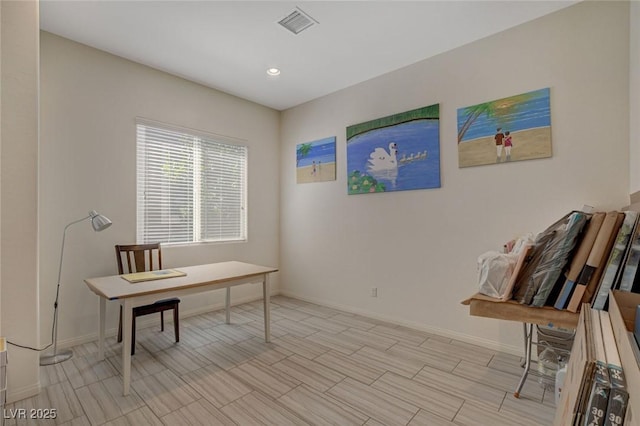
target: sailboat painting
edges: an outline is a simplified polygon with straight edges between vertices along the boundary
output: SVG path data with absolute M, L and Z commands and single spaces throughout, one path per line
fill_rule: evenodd
M 347 154 L 348 194 L 359 194 L 435 188 L 440 188 L 439 104 L 421 108 L 350 126 L 346 128 Z
M 551 134 L 550 88 L 542 89 L 458 109 L 457 113 L 458 129 L 458 159 L 460 168 L 473 166 L 552 157 Z

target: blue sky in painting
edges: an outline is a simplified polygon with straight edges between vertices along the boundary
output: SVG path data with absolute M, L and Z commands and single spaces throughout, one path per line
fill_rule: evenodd
M 546 127 L 551 125 L 550 114 L 550 89 L 546 88 L 530 92 L 531 98 L 525 102 L 520 103 L 513 113 L 499 118 L 494 117 L 490 117 L 486 114 L 480 115 L 470 127 L 465 134 L 461 142 L 468 141 L 483 137 L 495 135 L 497 127 L 501 127 L 503 131 L 516 131 L 541 127 Z M 458 133 L 467 118 L 467 107 L 457 109 Z M 498 102 L 502 100 L 491 101 Z
M 314 161 L 317 163 L 335 163 L 336 159 L 336 137 L 333 136 L 311 142 L 307 142 L 313 145 L 308 155 L 298 161 L 298 167 L 305 167 L 311 165 Z M 296 146 L 296 154 L 298 149 L 302 144 Z

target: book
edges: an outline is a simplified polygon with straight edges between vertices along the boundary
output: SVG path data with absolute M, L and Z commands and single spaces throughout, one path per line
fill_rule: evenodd
M 531 304 L 535 295 L 538 291 L 547 271 L 540 268 L 540 265 L 549 262 L 555 251 L 558 247 L 558 242 L 560 242 L 566 234 L 567 225 L 576 213 L 585 214 L 580 212 L 570 212 L 550 226 L 544 231 L 536 236 L 533 248 L 528 262 L 519 277 L 516 284 L 515 298 L 522 304 Z
M 532 298 L 535 294 L 534 290 L 529 288 L 534 286 L 532 277 L 538 266 L 545 252 L 546 248 L 551 242 L 560 228 L 565 225 L 573 212 L 568 213 L 551 225 L 537 235 L 524 263 L 514 285 L 513 298 L 522 304 L 529 304 Z
M 620 278 L 619 289 L 623 291 L 631 291 L 637 274 L 638 266 L 640 262 L 640 227 L 636 225 L 636 228 L 631 239 L 627 257 Z
M 593 324 L 593 319 L 585 304 L 585 309 L 582 309 L 581 316 L 584 322 L 584 326 L 586 331 L 585 344 L 587 349 L 585 356 L 585 366 L 580 389 L 578 394 L 577 409 L 574 425 L 580 425 L 585 422 L 589 399 L 593 382 L 593 378 L 595 367 L 595 352 Z
M 616 238 L 615 243 L 611 251 L 594 299 L 592 306 L 595 309 L 605 309 L 607 305 L 609 290 L 615 288 L 618 281 L 620 280 L 622 268 L 629 252 L 631 238 L 637 225 L 638 219 L 638 212 L 625 211 L 625 218 Z
M 570 215 L 565 226 L 560 229 L 556 236 L 552 245 L 547 247 L 547 254 L 540 263 L 534 275 L 540 277 L 537 290 L 532 300 L 531 305 L 537 307 L 541 307 L 545 305 L 568 261 L 569 257 L 577 242 L 581 232 L 587 222 L 587 215 L 581 212 L 575 212 Z
M 595 285 L 599 280 L 603 269 L 620 227 L 625 216 L 623 213 L 613 211 L 607 213 L 601 226 L 588 257 L 578 279 L 576 287 L 567 306 L 567 311 L 576 312 L 581 307 L 582 303 L 590 303 L 595 290 Z
M 575 288 L 571 297 L 568 304 L 567 303 L 566 309 L 571 312 L 578 312 L 580 305 L 582 299 L 586 290 L 586 284 L 576 284 Z
M 605 213 L 600 212 L 594 214 L 585 226 L 584 234 L 573 256 L 568 270 L 566 274 L 566 279 L 558 296 L 554 304 L 555 309 L 565 309 L 574 290 L 578 278 L 587 261 L 587 260 L 605 217 Z
M 581 303 L 586 303 L 591 304 L 601 277 L 604 271 L 609 254 L 614 244 L 620 228 L 625 218 L 625 214 L 621 212 L 613 212 L 614 222 L 610 230 L 604 227 L 608 224 L 606 216 L 601 231 L 605 229 L 605 233 L 602 246 L 597 239 L 594 245 L 594 247 L 588 259 L 587 264 L 595 267 L 593 274 L 588 281 L 586 290 Z M 609 232 L 608 239 L 606 233 Z
M 186 276 L 186 273 L 178 270 L 172 269 L 165 269 L 161 270 L 149 271 L 133 273 L 121 275 L 122 278 L 132 283 L 155 280 Z
M 589 400 L 585 414 L 586 418 L 585 425 L 594 426 L 603 426 L 605 421 L 605 416 L 608 404 L 610 391 L 611 387 L 602 330 L 600 314 L 599 310 L 589 309 L 589 313 L 592 319 L 592 323 L 595 367 L 593 374 Z
M 626 380 L 622 367 L 612 326 L 610 320 L 609 313 L 605 311 L 599 311 L 601 320 L 602 331 L 611 386 L 605 419 L 604 426 L 618 426 L 624 424 L 625 415 L 629 397 L 626 387 Z
M 566 309 L 570 299 L 571 298 L 576 287 L 576 282 L 572 280 L 566 279 L 562 287 L 554 305 L 554 308 L 560 310 Z
M 632 286 L 631 292 L 636 293 L 640 293 L 640 273 L 637 273 Z

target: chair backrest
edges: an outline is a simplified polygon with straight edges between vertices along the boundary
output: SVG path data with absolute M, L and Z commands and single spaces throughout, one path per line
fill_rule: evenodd
M 161 247 L 159 243 L 150 243 L 152 244 L 132 245 L 115 245 L 118 269 L 118 274 L 123 274 L 148 271 L 162 269 Z

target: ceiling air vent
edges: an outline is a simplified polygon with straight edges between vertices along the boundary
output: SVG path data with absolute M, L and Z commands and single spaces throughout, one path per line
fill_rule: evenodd
M 318 22 L 303 11 L 300 8 L 296 7 L 297 8 L 277 23 L 293 33 L 298 34 L 304 30 L 318 23 Z

